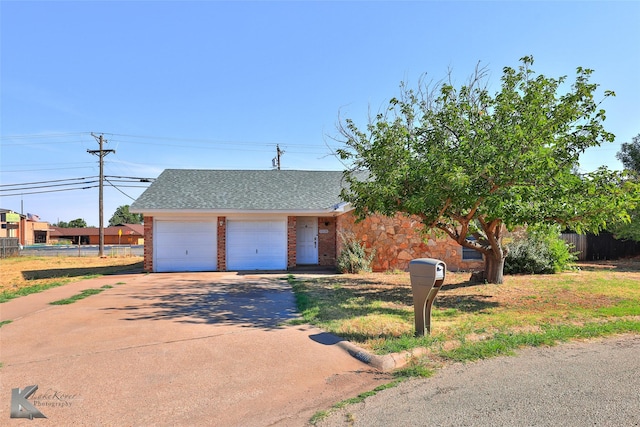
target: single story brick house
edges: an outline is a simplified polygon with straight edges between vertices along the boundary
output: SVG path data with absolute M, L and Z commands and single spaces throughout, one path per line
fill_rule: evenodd
M 358 223 L 350 205 L 339 198 L 345 184 L 342 171 L 258 170 L 194 170 L 166 169 L 130 207 L 130 212 L 144 215 L 144 269 L 149 272 L 196 271 L 289 270 L 302 266 L 334 267 L 342 245 L 340 236 L 349 233 L 375 252 L 374 271 L 406 270 L 411 259 L 425 257 L 441 258 L 451 270 L 466 270 L 483 269 L 482 257 L 475 251 L 463 250 L 456 242 L 423 235 L 420 220 L 400 215 L 390 218 L 375 215 Z
M 142 224 L 120 224 L 122 225 L 104 227 L 104 243 L 110 245 L 138 245 L 143 243 L 143 237 L 144 229 Z M 99 228 L 95 227 L 71 228 L 65 228 L 52 226 L 50 229 L 50 238 L 52 242 L 70 241 L 73 244 L 95 245 L 99 244 Z

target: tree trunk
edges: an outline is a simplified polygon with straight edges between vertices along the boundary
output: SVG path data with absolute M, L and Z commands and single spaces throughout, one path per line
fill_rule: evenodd
M 494 257 L 496 256 L 492 253 L 488 254 L 485 254 L 485 278 L 488 283 L 497 284 L 503 284 L 503 274 L 505 260 L 505 256 Z

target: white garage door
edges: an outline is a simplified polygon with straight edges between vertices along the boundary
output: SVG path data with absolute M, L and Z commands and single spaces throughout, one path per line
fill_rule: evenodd
M 285 270 L 287 263 L 287 232 L 285 220 L 251 221 L 229 220 L 227 224 L 227 269 L 232 270 Z
M 216 222 L 194 222 L 156 221 L 154 235 L 154 270 L 158 272 L 201 271 L 215 271 L 217 267 L 217 233 Z

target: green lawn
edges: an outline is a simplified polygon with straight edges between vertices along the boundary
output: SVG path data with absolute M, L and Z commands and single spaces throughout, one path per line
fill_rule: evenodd
M 516 348 L 529 345 L 552 345 L 557 342 L 628 332 L 640 333 L 640 261 L 616 263 L 583 264 L 578 271 L 538 276 L 524 275 L 506 276 L 504 284 L 498 285 L 469 283 L 469 273 L 447 273 L 445 284 L 435 300 L 432 315 L 432 335 L 425 337 L 414 337 L 414 320 L 412 294 L 408 273 L 388 274 L 347 275 L 310 279 L 288 278 L 294 289 L 303 320 L 379 354 L 409 350 L 418 347 L 429 348 L 430 361 L 477 359 L 510 352 Z

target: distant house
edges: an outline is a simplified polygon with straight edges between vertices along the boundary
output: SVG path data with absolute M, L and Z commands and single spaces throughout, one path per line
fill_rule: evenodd
M 122 225 L 107 227 L 104 228 L 104 244 L 113 245 L 138 245 L 144 243 L 144 226 L 141 224 L 122 224 Z M 72 244 L 91 245 L 95 245 L 99 244 L 99 227 L 71 228 L 51 227 L 51 242 L 62 242 L 67 241 Z
M 376 271 L 406 269 L 411 258 L 432 257 L 444 260 L 449 269 L 477 269 L 483 266 L 482 259 L 468 254 L 455 242 L 423 235 L 419 219 L 398 215 L 392 218 L 375 215 L 357 223 L 350 205 L 340 199 L 340 193 L 345 183 L 341 171 L 213 170 L 186 170 L 168 169 L 131 205 L 130 212 L 144 214 L 144 265 L 146 271 L 161 272 L 176 271 L 285 270 L 303 266 L 334 267 L 342 246 L 341 235 L 350 234 L 376 252 L 373 267 Z

